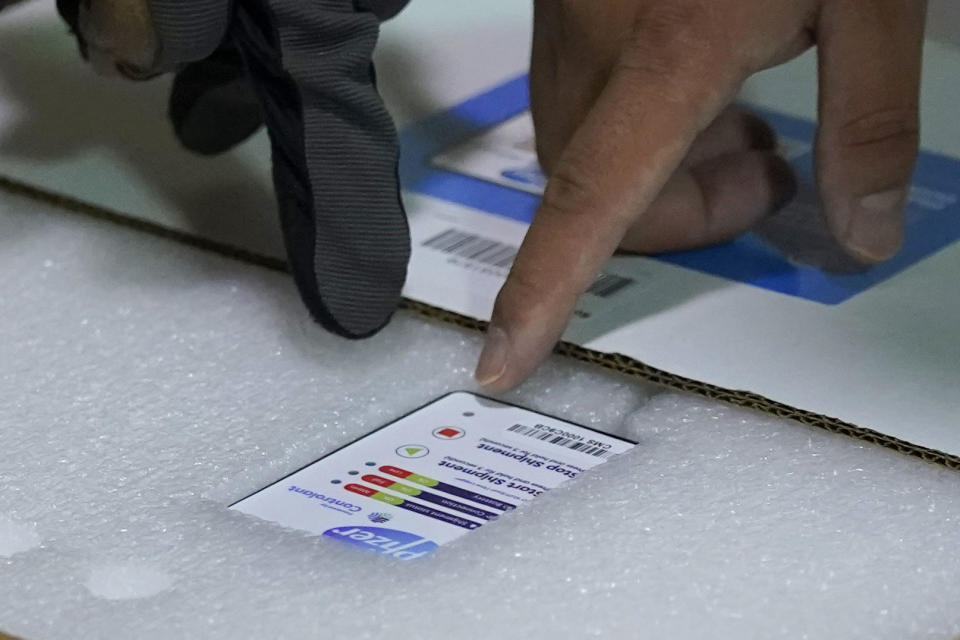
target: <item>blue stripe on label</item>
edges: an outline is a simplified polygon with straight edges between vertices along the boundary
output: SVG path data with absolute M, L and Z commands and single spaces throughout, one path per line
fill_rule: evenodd
M 924 151 L 919 158 L 914 181 L 914 194 L 907 212 L 905 245 L 897 256 L 885 264 L 857 273 L 830 272 L 789 259 L 767 236 L 751 231 L 724 245 L 701 250 L 672 253 L 655 256 L 657 260 L 777 292 L 825 304 L 838 304 L 884 281 L 960 239 L 960 161 Z M 401 133 L 402 154 L 401 177 L 406 189 L 522 222 L 530 222 L 540 198 L 528 193 L 431 166 L 431 159 L 441 152 L 467 140 L 527 110 L 529 105 L 528 78 L 524 75 L 410 127 Z M 782 137 L 812 144 L 816 127 L 813 123 L 764 110 L 752 109 L 768 120 Z M 793 163 L 805 191 L 813 194 L 812 154 L 806 153 L 796 158 Z

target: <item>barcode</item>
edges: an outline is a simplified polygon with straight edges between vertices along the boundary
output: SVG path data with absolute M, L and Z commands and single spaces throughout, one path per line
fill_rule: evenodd
M 518 252 L 518 247 L 510 245 L 453 229 L 448 229 L 442 233 L 424 242 L 423 246 L 432 248 L 450 254 L 476 261 L 499 268 L 506 269 L 510 267 Z
M 611 450 L 590 444 L 540 429 L 519 424 L 516 424 L 508 428 L 509 431 L 522 435 L 584 453 L 597 457 L 605 457 L 611 454 Z
M 600 273 L 587 291 L 587 292 L 602 298 L 608 298 L 635 282 L 632 279 L 612 274 L 604 273 Z
M 438 250 L 444 253 L 479 262 L 488 266 L 506 270 L 510 268 L 518 252 L 518 247 L 451 228 L 423 242 L 422 246 Z M 602 298 L 608 298 L 634 283 L 633 279 L 609 273 L 600 273 L 586 292 Z

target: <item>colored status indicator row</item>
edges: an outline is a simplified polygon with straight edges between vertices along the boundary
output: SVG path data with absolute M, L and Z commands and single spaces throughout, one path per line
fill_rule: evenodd
M 454 500 L 450 498 L 423 490 L 376 475 L 369 474 L 363 476 L 362 480 L 371 484 L 403 494 L 453 510 L 486 520 L 492 520 L 497 518 L 498 514 Z
M 446 483 L 390 465 L 385 465 L 378 468 L 382 473 L 446 493 L 497 509 L 504 511 L 515 509 L 515 505 L 485 495 L 472 492 L 450 484 Z
M 406 500 L 402 498 L 381 492 L 366 486 L 352 483 L 343 487 L 348 491 L 406 510 L 463 528 L 472 530 L 478 528 L 481 524 L 461 517 L 434 509 L 428 506 Z

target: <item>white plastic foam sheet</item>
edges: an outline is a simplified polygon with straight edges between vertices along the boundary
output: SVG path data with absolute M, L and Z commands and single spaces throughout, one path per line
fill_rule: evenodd
M 480 344 L 478 335 L 401 314 L 387 330 L 369 341 L 354 343 L 331 337 L 309 323 L 286 276 L 0 194 L 0 443 L 0 629 L 34 640 L 121 638 L 487 637 L 506 638 L 947 638 L 960 632 L 960 474 L 845 437 L 690 396 L 660 390 L 557 357 L 507 400 L 640 441 L 639 447 L 416 562 L 399 563 L 328 539 L 307 536 L 227 509 L 227 504 L 446 391 L 471 387 L 470 372 Z

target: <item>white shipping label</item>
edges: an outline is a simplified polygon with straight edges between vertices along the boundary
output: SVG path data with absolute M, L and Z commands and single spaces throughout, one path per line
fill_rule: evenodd
M 529 112 L 525 112 L 476 137 L 447 151 L 432 159 L 436 166 L 477 178 L 537 195 L 542 195 L 546 184 L 546 178 L 542 172 L 536 155 L 533 121 Z
M 233 504 L 231 508 L 281 525 L 337 539 L 396 559 L 416 559 L 512 510 L 524 502 L 633 447 L 634 443 L 542 414 L 466 392 L 455 391 L 331 453 L 271 485 Z

